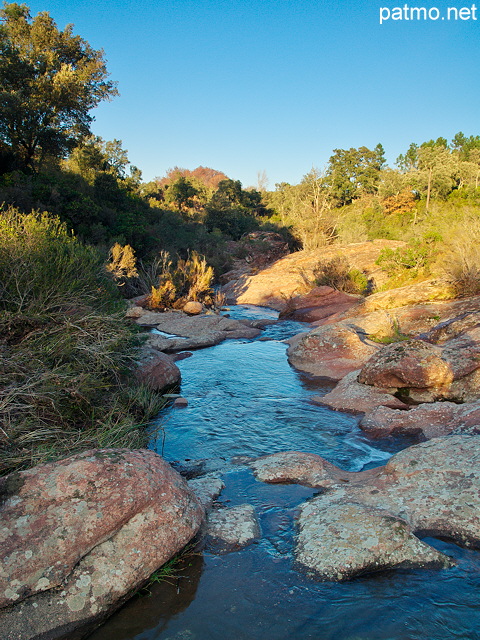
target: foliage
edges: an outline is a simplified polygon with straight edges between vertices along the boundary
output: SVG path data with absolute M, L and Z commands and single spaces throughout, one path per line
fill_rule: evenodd
M 57 218 L 45 213 L 33 213 L 25 215 L 12 208 L 8 208 L 0 214 L 0 271 L 2 275 L 0 279 L 0 310 L 24 314 L 41 313 L 45 315 L 67 310 L 85 304 L 97 307 L 103 293 L 108 300 L 113 290 L 104 272 L 101 256 L 91 247 L 83 245 L 67 232 L 66 226 Z
M 255 190 L 247 191 L 243 189 L 240 181 L 224 180 L 219 183 L 217 191 L 213 194 L 206 206 L 205 224 L 209 232 L 217 229 L 223 234 L 234 240 L 239 240 L 245 234 L 257 230 L 261 227 L 260 217 L 267 215 L 268 211 L 262 202 L 262 195 Z
M 151 294 L 148 301 L 149 307 L 157 309 L 163 309 L 174 306 L 182 306 L 189 300 L 198 301 L 212 306 L 214 300 L 214 292 L 212 288 L 212 284 L 214 273 L 212 267 L 208 266 L 206 260 L 193 250 L 191 254 L 187 260 L 179 259 L 174 267 L 168 252 L 162 252 L 157 263 L 158 272 L 158 286 L 151 286 Z
M 444 259 L 443 266 L 448 280 L 458 297 L 466 297 L 480 294 L 480 221 L 478 216 L 470 216 L 453 227 L 448 243 L 448 250 Z
M 425 277 L 430 274 L 432 265 L 438 253 L 438 245 L 442 238 L 438 234 L 430 233 L 421 238 L 412 239 L 405 247 L 400 247 L 396 249 L 386 248 L 382 250 L 376 262 L 388 275 L 392 280 L 387 287 L 395 286 L 399 286 L 407 281 L 416 279 L 420 277 Z
M 93 447 L 116 446 L 138 447 L 144 444 L 145 436 L 141 428 L 160 408 L 159 399 L 147 389 L 131 383 L 130 369 L 134 361 L 137 339 L 135 330 L 125 322 L 118 297 L 101 267 L 101 256 L 91 247 L 85 247 L 67 232 L 58 219 L 45 213 L 24 215 L 9 208 L 0 218 L 0 346 L 0 474 Z
M 32 19 L 27 5 L 5 4 L 0 14 L 3 23 L 0 27 L 0 139 L 12 152 L 19 166 L 35 168 L 38 161 L 49 155 L 57 158 L 63 156 L 90 133 L 89 127 L 92 120 L 89 111 L 103 100 L 114 96 L 117 92 L 113 83 L 107 80 L 107 72 L 103 52 L 94 50 L 85 40 L 73 35 L 71 24 L 61 32 L 48 13 L 42 12 Z
M 309 250 L 315 250 L 333 240 L 336 234 L 336 214 L 332 209 L 330 193 L 325 184 L 325 178 L 319 171 L 313 168 L 310 172 L 305 175 L 299 185 L 291 185 L 287 183 L 276 184 L 276 191 L 266 195 L 267 205 L 273 208 L 278 214 L 278 218 L 272 217 L 271 220 L 278 220 L 283 226 L 288 228 L 300 247 Z
M 384 150 L 381 144 L 378 144 L 373 151 L 363 146 L 357 149 L 351 148 L 347 150 L 343 149 L 335 149 L 330 159 L 326 178 L 331 194 L 339 207 L 350 203 L 354 199 L 365 193 L 376 193 L 380 177 L 380 171 L 385 163 Z
M 326 262 L 322 261 L 317 264 L 313 271 L 315 285 L 320 286 L 325 285 L 344 292 L 362 294 L 366 292 L 368 288 L 368 279 L 366 275 L 357 269 L 351 268 L 346 258 L 341 256 L 337 256 Z

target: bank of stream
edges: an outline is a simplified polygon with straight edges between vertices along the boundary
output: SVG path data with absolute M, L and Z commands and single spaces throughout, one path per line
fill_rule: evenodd
M 358 428 L 355 417 L 312 404 L 308 398 L 328 390 L 318 380 L 299 374 L 287 364 L 284 339 L 309 327 L 297 323 L 283 322 L 267 327 L 262 336 L 254 341 L 228 340 L 212 348 L 200 350 L 178 364 L 182 372 L 182 395 L 188 399 L 188 407 L 166 409 L 152 434 L 151 445 L 170 462 L 207 459 L 206 468 L 216 469 L 226 486 L 218 501 L 226 506 L 249 503 L 255 507 L 263 535 L 258 542 L 242 550 L 221 555 L 208 551 L 188 553 L 163 583 L 150 585 L 148 591 L 133 598 L 91 636 L 91 640 L 417 640 L 480 639 L 480 608 L 477 595 L 480 584 L 480 554 L 443 541 L 428 539 L 429 543 L 456 559 L 457 567 L 447 570 L 397 570 L 372 574 L 341 584 L 311 580 L 295 567 L 293 555 L 295 509 L 317 491 L 297 485 L 269 485 L 256 481 L 248 467 L 231 463 L 232 456 L 257 456 L 290 449 L 316 453 L 351 472 L 385 463 L 391 454 L 408 444 L 400 441 L 370 442 Z M 231 308 L 231 317 L 275 317 L 277 313 L 252 307 Z

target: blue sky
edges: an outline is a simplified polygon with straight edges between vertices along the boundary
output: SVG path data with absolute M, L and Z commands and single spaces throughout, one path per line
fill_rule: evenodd
M 470 3 L 465 0 L 442 2 L 414 2 L 412 6 L 439 9 L 439 20 L 379 20 L 379 8 L 405 7 L 405 3 L 383 0 L 325 2 L 321 0 L 100 0 L 26 0 L 33 14 L 48 10 L 60 28 L 73 22 L 74 32 L 105 52 L 111 79 L 118 81 L 119 97 L 96 108 L 93 132 L 105 139 L 121 139 L 132 163 L 142 169 L 144 180 L 150 180 L 176 165 L 194 170 L 198 164 L 218 169 L 247 186 L 256 185 L 258 172 L 266 171 L 271 189 L 277 181 L 296 183 L 313 167 L 324 168 L 334 148 L 384 145 L 389 164 L 411 144 L 440 136 L 451 139 L 456 132 L 480 135 L 479 117 L 480 97 L 480 4 L 474 21 Z M 442 20 L 448 7 L 470 9 L 470 20 Z

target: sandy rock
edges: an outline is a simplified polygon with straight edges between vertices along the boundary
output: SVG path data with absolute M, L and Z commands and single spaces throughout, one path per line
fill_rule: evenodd
M 387 247 L 394 248 L 406 245 L 403 241 L 376 240 L 372 242 L 357 243 L 348 245 L 324 247 L 316 251 L 300 251 L 286 256 L 278 260 L 271 265 L 260 269 L 256 273 L 239 271 L 230 274 L 230 280 L 222 288 L 228 303 L 241 304 L 253 304 L 269 307 L 281 311 L 287 308 L 289 298 L 307 292 L 309 287 L 305 283 L 305 277 L 313 280 L 313 270 L 319 261 L 327 261 L 339 255 L 343 256 L 348 260 L 352 267 L 364 272 L 379 285 L 385 280 L 385 274 L 375 263 L 382 249 Z
M 321 286 L 313 288 L 308 294 L 296 296 L 289 300 L 287 308 L 281 312 L 280 317 L 305 322 L 315 322 L 333 315 L 341 313 L 359 304 L 364 299 L 360 296 L 350 295 L 334 289 L 328 286 Z
M 342 471 L 321 457 L 315 454 L 292 451 L 287 451 L 260 457 L 250 463 L 255 476 L 262 482 L 271 483 L 297 483 L 308 486 L 315 487 L 321 486 L 326 488 L 334 486 L 348 478 L 350 474 Z
M 246 504 L 226 509 L 220 509 L 209 513 L 207 521 L 207 535 L 209 546 L 218 551 L 230 551 L 247 546 L 260 537 L 260 529 L 253 505 Z
M 435 402 L 431 404 L 425 404 L 412 408 L 408 411 L 401 411 L 382 406 L 375 409 L 370 413 L 364 416 L 360 423 L 360 428 L 373 437 L 383 437 L 391 435 L 415 435 L 424 440 L 446 435 L 455 430 L 459 432 L 464 431 L 472 432 L 476 429 L 480 430 L 480 402 L 470 403 L 461 405 L 450 402 Z
M 288 351 L 288 358 L 291 365 L 302 371 L 334 380 L 340 380 L 348 373 L 360 368 L 378 349 L 378 345 L 369 342 L 352 328 L 342 323 L 320 327 L 291 341 Z
M 408 409 L 407 405 L 393 395 L 396 389 L 392 388 L 384 388 L 367 385 L 358 382 L 358 377 L 361 370 L 356 370 L 346 375 L 336 386 L 332 391 L 323 396 L 314 396 L 311 398 L 313 402 L 328 406 L 335 410 L 344 411 L 355 413 L 370 412 L 377 407 L 384 406 L 396 409 Z
M 295 553 L 296 561 L 321 579 L 339 581 L 347 579 L 369 572 L 392 568 L 447 567 L 451 564 L 446 556 L 420 541 L 413 533 L 407 522 L 385 511 L 359 504 L 346 502 L 329 505 L 326 511 L 322 505 L 321 500 L 316 500 L 303 505 L 298 521 L 299 531 Z
M 454 317 L 450 317 L 446 320 L 440 323 L 420 337 L 425 340 L 436 344 L 440 344 L 458 336 L 462 333 L 467 332 L 480 326 L 480 296 L 466 301 L 462 301 L 466 307 L 465 311 Z M 473 303 L 479 309 L 471 310 L 469 306 Z M 457 313 L 463 309 L 454 309 Z
M 225 486 L 224 482 L 219 477 L 207 475 L 199 478 L 195 478 L 188 481 L 188 486 L 194 493 L 206 511 L 210 510 L 214 501 L 218 498 Z
M 152 348 L 147 344 L 142 347 L 139 355 L 138 366 L 136 372 L 136 376 L 139 381 L 156 391 L 160 391 L 171 386 L 179 383 L 181 379 L 181 372 L 171 357 Z
M 364 365 L 358 378 L 360 383 L 382 387 L 398 388 L 407 387 L 425 388 L 432 387 L 444 387 L 450 385 L 454 377 L 449 363 L 444 360 L 442 348 L 419 340 L 408 340 L 387 345 L 375 353 Z
M 369 313 L 381 309 L 391 309 L 404 306 L 413 305 L 424 302 L 450 300 L 454 298 L 455 294 L 452 288 L 447 284 L 434 281 L 426 281 L 386 291 L 376 293 L 367 297 L 359 309 L 360 313 Z
M 184 480 L 154 452 L 145 450 L 133 451 L 112 449 L 89 451 L 55 463 L 40 465 L 29 470 L 15 473 L 0 480 L 0 486 L 4 501 L 1 507 L 2 526 L 0 532 L 0 594 L 2 606 L 15 605 L 0 611 L 0 627 L 3 631 L 2 640 L 24 640 L 40 637 L 56 638 L 85 625 L 91 625 L 112 611 L 155 570 L 181 549 L 195 534 L 202 522 L 203 510 Z
M 197 315 L 203 312 L 203 307 L 202 303 L 195 301 L 188 301 L 183 307 L 183 312 L 189 315 Z

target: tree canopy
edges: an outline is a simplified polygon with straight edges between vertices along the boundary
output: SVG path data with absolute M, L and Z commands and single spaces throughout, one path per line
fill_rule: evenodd
M 90 124 L 93 119 L 89 112 L 103 100 L 118 94 L 114 83 L 109 80 L 103 51 L 93 49 L 85 40 L 73 34 L 71 24 L 60 31 L 48 12 L 41 12 L 32 20 L 28 6 L 5 3 L 0 15 L 0 142 L 6 154 L 12 154 L 18 166 L 35 169 L 37 162 L 46 156 L 63 157 L 82 140 L 90 135 Z

